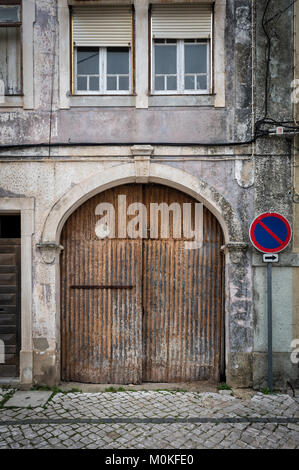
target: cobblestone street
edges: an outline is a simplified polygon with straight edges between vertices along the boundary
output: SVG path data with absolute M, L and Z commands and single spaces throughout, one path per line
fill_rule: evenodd
M 211 393 L 156 391 L 138 391 L 87 393 L 53 393 L 45 405 L 34 408 L 8 407 L 6 399 L 14 395 L 14 390 L 0 390 L 0 448 L 34 448 L 38 449 L 45 448 L 158 449 L 260 448 L 265 449 L 285 448 L 290 449 L 299 448 L 299 398 L 292 398 L 288 395 L 264 395 L 260 393 L 254 394 L 251 399 L 239 399 L 224 393 Z

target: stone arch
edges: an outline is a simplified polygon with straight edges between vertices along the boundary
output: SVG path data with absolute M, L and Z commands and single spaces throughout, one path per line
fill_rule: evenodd
M 58 246 L 62 228 L 69 215 L 87 200 L 96 194 L 112 187 L 128 183 L 154 182 L 175 188 L 192 196 L 196 199 L 204 204 L 215 216 L 218 220 L 223 230 L 226 245 L 237 245 L 246 243 L 244 237 L 240 220 L 236 212 L 226 199 L 212 187 L 202 180 L 182 170 L 163 164 L 151 162 L 150 159 L 135 159 L 135 162 L 126 163 L 115 166 L 94 175 L 72 187 L 54 204 L 47 217 L 43 228 L 40 246 Z

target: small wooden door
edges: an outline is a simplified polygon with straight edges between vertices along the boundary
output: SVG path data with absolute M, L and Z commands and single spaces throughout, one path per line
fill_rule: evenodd
M 223 308 L 223 265 L 221 251 L 223 240 L 222 231 L 216 218 L 205 208 L 203 215 L 203 245 L 200 249 L 186 250 L 184 237 L 175 237 L 171 226 L 168 238 L 163 238 L 159 227 L 158 237 L 151 238 L 150 225 L 150 203 L 178 203 L 182 208 L 184 203 L 197 203 L 193 198 L 174 189 L 154 184 L 133 184 L 110 189 L 92 198 L 75 211 L 66 222 L 60 241 L 64 247 L 61 266 L 62 298 L 62 380 L 100 383 L 138 383 L 142 381 L 171 382 L 218 379 L 222 364 L 223 328 L 222 314 Z M 135 239 L 118 237 L 118 199 L 120 195 L 126 196 L 126 208 L 132 203 L 143 203 L 146 209 L 146 237 Z M 99 203 L 110 203 L 115 207 L 116 235 L 114 239 L 100 239 L 96 236 L 95 227 L 99 217 L 95 212 Z M 127 223 L 133 218 L 127 215 Z
M 0 331 L 1 349 L 4 344 L 4 362 L 0 362 L 0 377 L 19 377 L 20 328 L 20 262 L 21 240 L 12 238 L 8 239 L 0 238 Z

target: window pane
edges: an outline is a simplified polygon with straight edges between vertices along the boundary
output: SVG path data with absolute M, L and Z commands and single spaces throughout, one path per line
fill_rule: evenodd
M 194 90 L 195 86 L 195 81 L 194 76 L 185 76 L 185 89 L 188 90 Z
M 87 90 L 87 77 L 77 77 L 77 88 L 80 92 L 81 91 Z
M 177 55 L 176 50 L 177 50 L 176 46 L 156 45 L 155 48 L 155 74 L 177 74 Z
M 117 78 L 115 77 L 107 77 L 107 90 L 117 90 Z
M 185 73 L 207 73 L 207 44 L 202 44 L 186 45 L 185 43 Z
M 129 78 L 127 77 L 119 77 L 119 90 L 129 90 Z
M 129 48 L 107 48 L 107 74 L 129 74 Z
M 164 77 L 156 77 L 155 80 L 155 90 L 159 91 L 164 90 Z
M 176 90 L 177 88 L 177 81 L 176 77 L 174 77 L 170 76 L 172 77 L 167 77 L 167 90 Z
M 77 48 L 77 73 L 82 75 L 95 74 L 99 74 L 99 48 Z
M 99 89 L 99 77 L 91 77 L 93 76 L 89 77 L 89 90 L 92 91 L 98 91 Z
M 198 76 L 197 79 L 197 88 L 199 89 L 206 90 L 207 88 L 207 76 Z
M 0 78 L 1 82 L 0 84 L 1 92 L 10 95 L 21 93 L 21 64 L 20 59 L 21 55 L 20 48 L 21 41 L 20 36 L 20 28 L 11 26 L 12 27 L 0 27 Z
M 6 23 L 7 22 L 19 22 L 20 20 L 19 11 L 20 7 L 18 6 L 0 6 L 0 22 Z

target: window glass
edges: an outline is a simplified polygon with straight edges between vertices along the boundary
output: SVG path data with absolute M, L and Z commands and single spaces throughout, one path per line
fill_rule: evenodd
M 160 91 L 164 90 L 165 89 L 164 80 L 164 76 L 160 77 L 158 75 L 155 79 L 155 90 Z
M 129 48 L 107 48 L 107 90 L 121 91 L 125 91 L 129 90 Z
M 21 41 L 20 28 L 15 26 L 10 26 L 8 27 L 0 27 L 0 89 L 7 95 L 19 94 L 21 91 L 21 46 L 20 48 Z
M 107 80 L 107 90 L 109 90 L 114 91 L 112 90 L 117 90 L 117 77 L 108 77 Z
M 185 73 L 207 73 L 207 44 L 195 44 L 189 45 L 185 44 Z
M 77 48 L 77 71 L 78 75 L 82 75 L 99 74 L 99 49 L 91 48 Z
M 168 76 L 167 79 L 167 89 L 170 90 L 176 90 L 177 88 L 177 78 L 173 76 Z
M 118 74 L 129 74 L 129 48 L 107 48 L 107 74 L 111 75 Z
M 0 23 L 19 22 L 20 20 L 20 7 L 18 6 L 7 6 L 1 5 L 0 8 Z
M 119 77 L 119 90 L 128 90 L 129 88 L 129 78 L 127 77 Z
M 209 85 L 209 42 L 204 40 L 192 39 L 182 40 L 184 39 L 154 39 L 153 69 L 154 73 L 153 80 L 153 86 L 155 91 L 168 93 L 172 91 L 181 94 L 186 93 L 207 92 Z
M 123 92 L 130 90 L 130 48 L 93 47 L 89 48 L 83 47 L 76 48 L 77 53 L 76 76 L 76 90 L 79 92 L 85 91 L 90 93 Z M 100 69 L 104 76 L 100 76 Z
M 89 90 L 94 91 L 98 91 L 99 89 L 99 77 L 95 77 L 91 76 L 89 78 Z
M 195 81 L 194 76 L 185 76 L 185 89 L 190 90 L 194 90 L 195 88 Z
M 155 74 L 176 74 L 177 70 L 177 49 L 175 45 L 159 45 L 161 44 L 155 46 Z
M 81 91 L 86 90 L 87 90 L 87 77 L 82 77 L 82 76 L 77 78 L 77 89 Z
M 207 89 L 207 76 L 205 75 L 201 75 L 203 76 L 198 76 L 197 79 L 197 88 L 200 89 L 204 90 Z

